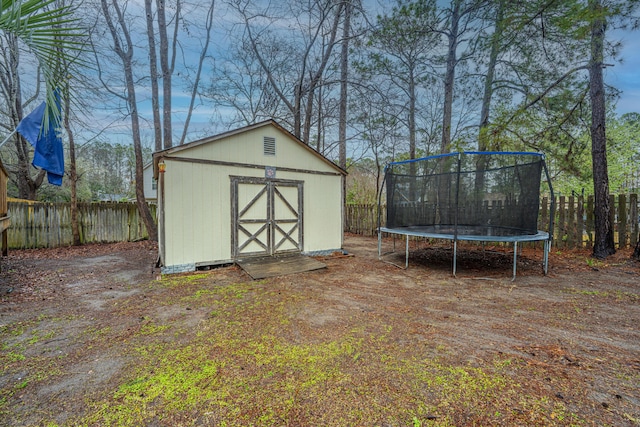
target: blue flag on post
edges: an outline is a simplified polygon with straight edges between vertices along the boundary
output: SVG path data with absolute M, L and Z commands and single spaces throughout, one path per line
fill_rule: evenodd
M 22 119 L 16 130 L 34 147 L 34 157 L 32 162 L 33 166 L 38 167 L 47 171 L 48 182 L 54 185 L 61 186 L 64 173 L 64 157 L 62 141 L 56 129 L 53 118 L 49 118 L 47 129 L 45 129 L 45 122 L 44 118 L 47 104 L 44 102 L 28 115 Z M 56 108 L 60 111 L 59 95 L 56 93 Z

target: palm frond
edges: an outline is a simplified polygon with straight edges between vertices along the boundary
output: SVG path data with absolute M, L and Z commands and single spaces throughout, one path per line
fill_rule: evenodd
M 38 60 L 45 80 L 47 104 L 53 106 L 56 102 L 55 90 L 68 72 L 62 68 L 62 64 L 72 62 L 71 52 L 76 52 L 82 49 L 82 28 L 76 24 L 80 21 L 74 17 L 71 6 L 55 7 L 56 0 L 0 0 L 0 30 L 17 36 Z M 48 108 L 45 117 L 45 121 L 50 119 L 59 120 L 59 110 L 55 108 Z

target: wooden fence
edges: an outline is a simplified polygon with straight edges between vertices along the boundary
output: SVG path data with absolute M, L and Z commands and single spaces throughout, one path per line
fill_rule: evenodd
M 69 203 L 48 203 L 21 201 L 8 201 L 8 212 L 11 222 L 8 232 L 8 248 L 15 249 L 67 246 L 72 244 L 72 236 Z M 146 229 L 140 217 L 135 203 L 79 203 L 79 210 L 81 243 L 91 243 L 133 241 L 144 239 L 148 237 Z M 593 196 L 583 197 L 556 196 L 554 215 L 554 246 L 561 248 L 592 247 L 594 238 L 594 203 Z M 614 234 L 617 247 L 634 247 L 640 236 L 640 206 L 637 194 L 622 195 L 612 195 L 610 201 L 612 207 L 611 220 L 614 225 Z M 345 231 L 365 235 L 375 235 L 378 224 L 378 210 L 376 205 L 350 205 L 345 208 Z M 541 202 L 540 217 L 540 227 L 546 230 L 546 220 L 551 204 L 547 197 Z M 381 213 L 381 222 L 385 225 L 385 208 Z M 153 203 L 150 207 L 154 216 L 156 207 Z
M 554 217 L 554 233 L 553 246 L 560 248 L 592 247 L 595 235 L 594 226 L 594 197 L 589 195 L 586 199 L 581 196 L 560 196 L 555 198 Z M 639 239 L 640 231 L 640 206 L 637 194 L 610 195 L 611 215 L 610 219 L 614 227 L 614 238 L 617 248 L 634 247 Z M 375 235 L 378 224 L 377 205 L 347 205 L 345 212 L 345 231 L 357 234 L 368 235 Z M 550 199 L 546 197 L 541 201 L 539 226 L 543 229 L 547 230 L 548 214 L 551 207 Z M 385 207 L 381 213 L 381 224 L 385 225 Z
M 11 221 L 11 225 L 8 230 L 8 248 L 15 249 L 68 246 L 72 244 L 71 216 L 69 203 L 48 203 L 24 201 L 8 201 L 8 211 Z M 138 211 L 135 203 L 100 202 L 102 203 L 78 203 L 78 211 L 80 238 L 82 243 L 96 243 L 130 241 L 135 241 L 148 238 L 148 234 Z M 149 205 L 155 218 L 155 205 Z

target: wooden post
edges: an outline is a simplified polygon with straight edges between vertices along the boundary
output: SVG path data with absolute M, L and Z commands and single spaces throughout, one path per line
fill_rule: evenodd
M 618 222 L 619 248 L 627 248 L 628 226 L 628 220 L 626 198 L 626 194 L 619 194 L 618 197 Z
M 566 213 L 565 209 L 566 197 L 564 196 L 560 196 L 559 199 L 558 209 L 559 213 L 558 228 L 559 246 L 566 247 Z
M 587 199 L 586 224 L 586 229 L 588 236 L 588 248 L 592 248 L 594 243 L 593 241 L 594 237 L 593 232 L 594 234 L 594 195 L 589 195 Z
M 547 196 L 543 197 L 540 212 L 540 221 L 542 229 L 548 229 L 549 224 L 549 220 L 548 216 L 549 206 L 548 208 L 549 200 Z
M 568 205 L 567 226 L 567 243 L 570 248 L 575 248 L 577 240 L 576 222 L 575 215 L 575 198 L 573 195 L 569 197 Z
M 577 215 L 577 230 L 578 236 L 579 248 L 583 248 L 585 243 L 584 240 L 585 229 L 584 206 L 584 196 L 578 196 Z
M 609 220 L 611 225 L 612 231 L 614 238 L 614 248 L 617 239 L 616 238 L 616 220 L 615 222 L 616 214 L 616 210 L 615 195 L 609 195 L 609 201 L 610 211 Z M 620 247 L 619 244 L 618 247 Z

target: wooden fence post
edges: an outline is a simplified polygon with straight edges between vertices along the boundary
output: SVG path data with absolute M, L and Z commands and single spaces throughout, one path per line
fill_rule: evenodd
M 540 217 L 541 227 L 544 229 L 548 228 L 549 224 L 549 198 L 545 195 L 542 200 L 540 212 Z
M 559 215 L 558 222 L 558 246 L 562 247 L 566 247 L 566 215 L 565 206 L 566 196 L 559 196 L 558 211 Z
M 617 219 L 618 223 L 618 248 L 627 248 L 627 240 L 628 220 L 626 199 L 626 195 L 620 194 L 618 197 L 618 215 Z
M 586 224 L 586 230 L 588 237 L 588 247 L 592 249 L 594 242 L 594 234 L 593 236 L 594 230 L 594 195 L 589 195 L 587 199 Z
M 576 246 L 577 240 L 577 232 L 575 216 L 575 198 L 573 195 L 569 197 L 568 205 L 567 226 L 567 242 L 568 246 L 572 248 Z
M 584 239 L 585 229 L 584 206 L 584 198 L 581 194 L 579 197 L 578 195 L 577 218 L 577 225 L 578 241 L 578 245 L 581 249 L 585 244 Z
M 610 194 L 609 197 L 609 204 L 610 208 L 609 219 L 614 237 L 614 248 L 617 241 L 617 234 L 616 219 L 615 221 L 616 215 L 616 210 L 615 195 Z

